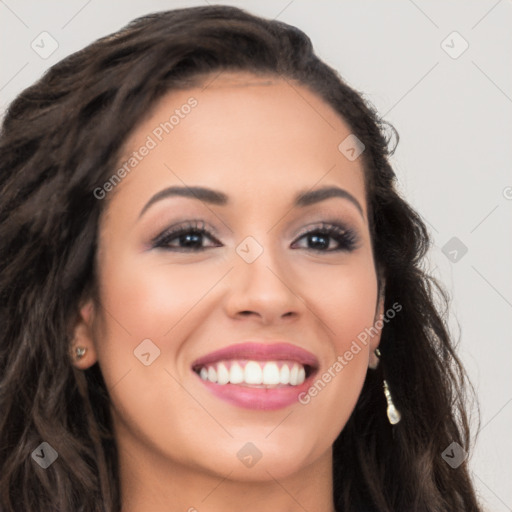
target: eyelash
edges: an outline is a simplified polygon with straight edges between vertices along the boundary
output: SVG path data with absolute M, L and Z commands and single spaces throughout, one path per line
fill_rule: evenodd
M 339 248 L 323 250 L 312 248 L 304 248 L 307 250 L 317 252 L 351 252 L 357 247 L 358 238 L 354 230 L 336 224 L 321 222 L 299 236 L 298 241 L 308 235 L 321 234 L 327 238 L 332 238 L 338 242 Z M 204 221 L 192 221 L 177 227 L 167 230 L 156 237 L 151 244 L 153 248 L 161 248 L 167 250 L 178 252 L 199 252 L 213 247 L 188 248 L 178 247 L 170 247 L 169 243 L 181 236 L 190 234 L 206 236 L 212 240 L 216 241 L 209 231 L 205 227 Z

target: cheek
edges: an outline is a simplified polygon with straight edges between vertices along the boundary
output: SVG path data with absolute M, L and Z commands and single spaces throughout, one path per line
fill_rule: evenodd
M 194 308 L 212 285 L 218 280 L 218 274 L 209 269 L 205 270 L 202 265 L 170 265 L 149 263 L 143 258 L 117 258 L 112 250 L 112 257 L 104 260 L 100 277 L 103 312 L 103 322 L 97 326 L 97 348 L 100 365 L 117 417 L 123 419 L 122 425 L 129 425 L 129 429 L 138 429 L 137 434 L 140 438 L 151 435 L 147 442 L 167 438 L 175 451 L 179 452 L 179 440 L 185 438 L 185 427 L 197 421 L 198 412 L 185 389 L 178 382 L 183 376 L 173 362 L 180 348 L 179 339 L 185 338 L 191 328 L 191 320 L 197 322 Z M 172 427 L 173 435 L 169 437 L 170 421 L 161 422 L 167 411 L 178 411 L 182 420 Z M 144 353 L 149 352 L 150 365 L 143 364 L 142 352 L 139 348 L 144 340 Z
M 147 386 L 146 396 L 151 396 L 151 391 L 171 386 L 175 398 L 183 392 L 162 368 L 169 369 L 176 378 L 181 379 L 189 368 L 176 363 L 182 359 L 183 341 L 201 325 L 201 321 L 205 314 L 204 309 L 208 303 L 208 292 L 225 272 L 206 263 L 188 264 L 176 264 L 156 263 L 148 258 L 138 256 L 117 258 L 112 250 L 112 257 L 104 260 L 100 280 L 104 320 L 97 330 L 97 351 L 105 381 L 109 387 L 115 386 L 123 378 L 125 387 L 131 382 L 138 382 L 142 387 Z M 151 365 L 145 367 L 139 357 L 150 352 Z M 167 405 L 172 406 L 172 401 Z
M 318 315 L 324 333 L 327 333 L 329 348 L 326 352 L 327 358 L 322 361 L 322 369 L 317 375 L 308 391 L 299 398 L 300 403 L 315 417 L 326 426 L 324 430 L 325 438 L 333 442 L 348 420 L 360 395 L 367 372 L 370 346 L 367 332 L 373 326 L 377 299 L 377 283 L 372 264 L 361 262 L 341 267 L 335 272 L 326 273 L 324 269 L 316 275 L 315 282 L 318 290 L 314 313 Z
M 220 272 L 207 263 L 176 264 L 156 263 L 149 257 L 121 258 L 115 265 L 105 265 L 103 297 L 113 316 L 134 338 L 161 338 L 167 334 L 199 303 L 208 291 L 219 279 Z
M 314 285 L 303 282 L 304 289 L 308 286 L 317 292 L 309 294 L 311 301 L 308 305 L 322 321 L 333 345 L 338 355 L 342 354 L 352 346 L 352 342 L 359 339 L 358 343 L 361 345 L 361 353 L 368 347 L 359 341 L 364 340 L 364 331 L 374 324 L 377 301 L 377 282 L 371 259 L 361 258 L 346 265 L 340 266 L 336 269 L 330 268 L 323 268 L 314 274 Z M 312 277 L 309 272 L 308 281 Z
M 341 354 L 350 349 L 355 340 L 364 341 L 364 331 L 373 325 L 376 305 L 376 288 L 371 280 L 358 280 L 354 279 L 353 286 L 350 286 L 351 282 L 345 282 L 337 294 L 336 301 L 330 301 L 325 304 L 326 312 L 326 317 L 330 319 L 330 324 L 334 332 L 333 339 L 337 354 Z M 367 348 L 365 343 L 359 343 L 363 351 Z

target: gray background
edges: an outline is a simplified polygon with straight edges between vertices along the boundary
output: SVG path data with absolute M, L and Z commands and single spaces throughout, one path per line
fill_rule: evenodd
M 310 36 L 318 54 L 377 107 L 381 115 L 398 129 L 401 139 L 393 160 L 402 193 L 424 218 L 436 243 L 429 256 L 429 269 L 441 280 L 452 298 L 450 329 L 460 343 L 459 353 L 470 373 L 480 401 L 482 423 L 470 463 L 478 491 L 489 511 L 512 511 L 512 403 L 511 368 L 512 360 L 512 235 L 512 58 L 512 4 L 511 0 L 451 1 L 402 0 L 372 1 L 257 0 L 222 2 L 298 26 Z M 216 2 L 196 1 L 115 1 L 83 0 L 54 1 L 0 0 L 0 113 L 21 90 L 35 81 L 49 66 L 101 36 L 117 30 L 133 18 L 149 12 Z M 59 45 L 50 56 L 52 46 Z

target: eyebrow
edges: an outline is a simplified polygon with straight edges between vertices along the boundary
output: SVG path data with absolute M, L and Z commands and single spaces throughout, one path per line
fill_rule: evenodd
M 196 186 L 184 187 L 172 186 L 158 192 L 150 198 L 139 214 L 139 219 L 154 203 L 170 197 L 180 197 L 193 198 L 215 205 L 222 206 L 226 206 L 230 203 L 229 198 L 225 193 L 204 187 Z M 330 186 L 314 190 L 301 191 L 295 197 L 293 203 L 293 207 L 306 207 L 324 200 L 336 197 L 342 198 L 347 200 L 354 204 L 364 219 L 364 213 L 361 204 L 354 196 L 344 189 L 338 187 Z

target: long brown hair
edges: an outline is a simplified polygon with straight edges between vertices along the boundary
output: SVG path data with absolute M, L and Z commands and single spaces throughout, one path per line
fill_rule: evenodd
M 309 37 L 293 26 L 257 17 L 235 7 L 211 6 L 160 12 L 136 19 L 117 33 L 101 39 L 52 66 L 37 83 L 23 91 L 9 106 L 0 134 L 0 466 L 0 509 L 5 512 L 96 511 L 119 512 L 121 506 L 116 449 L 109 410 L 109 396 L 97 363 L 83 372 L 74 368 L 69 359 L 70 327 L 76 318 L 80 299 L 95 286 L 95 257 L 98 220 L 106 201 L 98 200 L 92 192 L 111 176 L 124 141 L 160 97 L 170 91 L 198 84 L 207 75 L 229 70 L 242 70 L 274 76 L 305 85 L 326 101 L 347 123 L 366 148 L 363 154 L 370 231 L 380 280 L 385 279 L 385 309 L 398 302 L 404 309 L 382 329 L 380 367 L 368 373 L 358 404 L 333 446 L 334 501 L 339 511 L 422 512 L 467 512 L 479 510 L 466 461 L 454 469 L 440 455 L 454 441 L 468 451 L 471 442 L 465 392 L 471 390 L 446 324 L 448 296 L 421 265 L 431 242 L 424 222 L 395 190 L 396 177 L 389 163 L 391 130 L 359 93 L 347 85 L 337 72 L 316 57 Z M 46 471 L 35 464 L 30 455 L 43 440 L 56 449 L 59 457 Z M 383 376 L 388 380 L 403 421 L 393 427 L 388 423 L 382 386 Z

